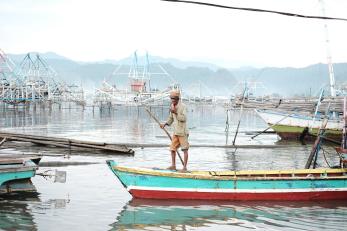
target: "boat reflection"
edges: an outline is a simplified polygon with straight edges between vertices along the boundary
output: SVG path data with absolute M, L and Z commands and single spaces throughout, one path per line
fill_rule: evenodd
M 34 202 L 38 202 L 40 201 L 39 197 L 39 193 L 35 192 L 16 192 L 12 193 L 0 195 L 0 230 L 37 230 L 37 226 L 35 222 L 30 205 L 30 203 Z
M 40 195 L 37 191 L 29 192 L 22 192 L 13 192 L 5 194 L 0 194 L 0 230 L 39 230 L 38 226 L 35 221 L 39 220 L 41 215 L 45 214 L 45 210 L 46 211 L 53 209 L 64 209 L 70 201 L 70 198 L 62 199 L 55 199 L 41 200 Z
M 138 199 L 134 199 L 126 204 L 118 216 L 116 222 L 110 225 L 112 230 L 153 230 L 186 230 L 194 228 L 204 227 L 204 230 L 213 229 L 231 228 L 242 229 L 272 229 L 277 226 L 280 229 L 305 229 L 314 230 L 334 227 L 338 230 L 346 230 L 347 226 L 344 220 L 347 215 L 347 201 L 313 202 L 231 202 L 217 201 L 213 202 L 203 201 L 171 201 Z

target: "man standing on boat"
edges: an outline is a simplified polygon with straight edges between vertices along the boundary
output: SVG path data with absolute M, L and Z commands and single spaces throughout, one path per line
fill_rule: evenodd
M 188 140 L 189 132 L 187 126 L 187 110 L 185 104 L 182 103 L 180 99 L 180 92 L 175 90 L 170 92 L 171 105 L 170 106 L 170 113 L 168 118 L 165 124 L 160 124 L 160 126 L 163 130 L 166 125 L 171 126 L 173 123 L 173 134 L 172 141 L 170 146 L 171 156 L 172 161 L 171 165 L 168 169 L 172 170 L 176 170 L 176 151 L 181 145 L 181 149 L 184 153 L 184 160 L 182 172 L 187 172 L 188 153 L 189 145 Z

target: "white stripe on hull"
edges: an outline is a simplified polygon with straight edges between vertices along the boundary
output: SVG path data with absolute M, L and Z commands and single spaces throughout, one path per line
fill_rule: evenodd
M 155 191 L 169 191 L 176 192 L 174 191 L 181 192 L 200 192 L 221 193 L 284 193 L 305 192 L 312 192 L 343 191 L 347 191 L 347 188 L 319 188 L 297 189 L 208 189 L 186 188 L 171 188 L 157 187 L 135 186 L 131 186 L 127 187 L 127 191 L 134 190 L 141 190 L 148 191 L 146 190 Z

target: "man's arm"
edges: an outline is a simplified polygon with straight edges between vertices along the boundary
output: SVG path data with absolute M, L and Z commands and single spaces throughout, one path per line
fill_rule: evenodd
M 170 112 L 169 116 L 167 120 L 164 124 L 160 124 L 160 127 L 163 129 L 166 125 L 170 126 L 173 122 L 173 114 Z
M 170 112 L 169 116 L 166 122 L 167 125 L 170 126 L 172 125 L 170 124 L 172 124 L 174 119 L 173 118 L 173 113 Z

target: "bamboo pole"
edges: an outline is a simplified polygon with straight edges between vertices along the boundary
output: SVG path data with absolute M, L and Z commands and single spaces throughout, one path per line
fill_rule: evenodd
M 160 122 L 151 112 L 145 105 L 145 110 L 149 113 L 150 117 L 154 119 L 158 124 L 160 126 L 161 123 Z M 176 150 L 176 154 L 177 153 L 182 164 L 184 167 L 184 163 L 182 158 L 178 150 Z M 168 131 L 164 128 L 162 128 L 167 135 L 172 142 L 172 138 Z
M 316 161 L 319 150 L 319 145 L 321 144 L 323 133 L 324 135 L 326 124 L 327 126 L 328 120 L 329 106 L 326 111 L 324 120 L 323 121 L 317 137 L 313 146 L 310 154 L 305 166 L 306 169 L 309 169 L 312 163 L 313 158 L 315 157 L 315 159 L 314 163 L 313 168 L 315 168 Z
M 243 112 L 245 98 L 246 90 L 247 92 L 247 87 L 246 85 L 243 93 L 243 96 L 241 104 L 240 113 L 239 120 L 238 122 L 236 131 L 234 137 L 232 144 L 235 145 L 236 140 L 238 133 L 239 127 L 240 125 Z M 236 151 L 237 150 L 233 151 L 236 152 Z
M 255 135 L 250 138 L 253 139 L 259 135 L 265 132 L 269 129 L 273 127 L 274 126 L 275 126 L 281 122 L 285 119 L 293 115 L 294 114 L 289 114 L 287 115 L 278 121 L 274 124 L 270 126 L 264 130 Z

